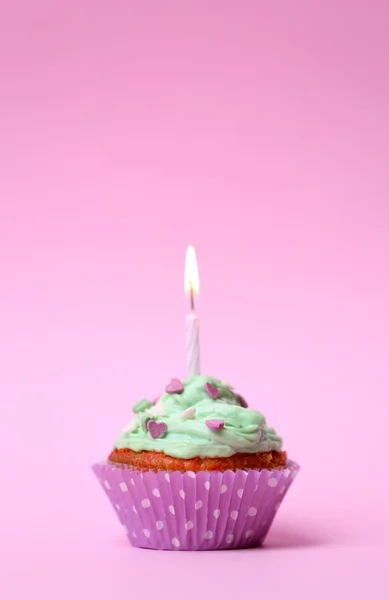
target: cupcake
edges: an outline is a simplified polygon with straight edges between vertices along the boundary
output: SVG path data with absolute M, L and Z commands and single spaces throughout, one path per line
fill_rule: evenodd
M 205 550 L 245 548 L 260 545 L 264 540 L 280 505 L 299 468 L 297 464 L 289 460 L 282 448 L 282 441 L 273 428 L 268 426 L 262 414 L 249 408 L 247 402 L 228 385 L 220 380 L 196 374 L 184 382 L 174 379 L 167 385 L 165 393 L 153 402 L 143 399 L 133 406 L 133 416 L 118 438 L 107 460 L 92 466 L 133 546 L 145 548 L 173 550 Z

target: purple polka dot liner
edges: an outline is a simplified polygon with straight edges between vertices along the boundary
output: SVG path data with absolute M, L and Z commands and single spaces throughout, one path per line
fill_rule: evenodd
M 283 469 L 212 472 L 173 472 L 161 471 L 157 473 L 150 471 L 142 473 L 124 466 L 117 466 L 104 461 L 92 467 L 118 518 L 125 533 L 134 547 L 167 550 L 217 550 L 247 548 L 262 545 L 280 505 L 299 470 L 299 466 L 291 460 Z

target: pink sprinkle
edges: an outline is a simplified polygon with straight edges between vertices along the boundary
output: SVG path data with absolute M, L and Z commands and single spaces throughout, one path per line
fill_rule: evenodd
M 240 395 L 238 395 L 238 398 L 240 403 L 243 408 L 248 408 L 248 404 L 246 400 Z
M 181 418 L 185 420 L 188 419 L 192 419 L 194 416 L 196 412 L 196 411 L 195 407 L 189 407 L 183 411 L 180 416 Z
M 184 387 L 182 383 L 179 379 L 175 378 L 173 378 L 167 386 L 166 388 L 166 392 L 170 394 L 178 393 L 182 393 L 184 391 Z
M 219 396 L 219 392 L 218 388 L 214 385 L 208 382 L 205 385 L 205 389 L 208 395 L 213 399 L 217 399 Z
M 153 420 L 149 420 L 147 423 L 147 428 L 149 432 L 153 439 L 156 439 L 160 437 L 166 432 L 167 428 L 167 427 L 166 423 L 162 422 L 157 422 Z
M 212 430 L 219 430 L 223 428 L 224 426 L 224 420 L 212 419 L 210 420 L 206 420 L 205 423 L 208 428 Z

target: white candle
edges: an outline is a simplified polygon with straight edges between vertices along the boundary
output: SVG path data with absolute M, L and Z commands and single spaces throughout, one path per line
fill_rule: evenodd
M 185 290 L 190 299 L 191 312 L 186 317 L 186 333 L 187 355 L 188 376 L 196 375 L 200 373 L 200 360 L 199 337 L 199 320 L 195 311 L 194 300 L 199 291 L 199 279 L 196 255 L 193 246 L 189 246 L 186 253 L 185 272 Z
M 200 365 L 199 342 L 199 320 L 197 316 L 194 312 L 192 312 L 186 316 L 186 332 L 187 354 L 188 377 L 193 375 L 200 374 Z

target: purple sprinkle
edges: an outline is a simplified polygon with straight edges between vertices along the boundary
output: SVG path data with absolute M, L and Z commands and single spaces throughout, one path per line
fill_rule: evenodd
M 156 439 L 160 437 L 166 432 L 167 428 L 167 427 L 166 423 L 162 422 L 157 422 L 153 420 L 149 420 L 147 423 L 147 428 L 150 434 L 153 439 Z
M 219 392 L 218 388 L 214 385 L 208 382 L 205 385 L 205 389 L 207 393 L 211 398 L 215 400 L 216 399 L 219 397 Z
M 182 383 L 179 379 L 175 378 L 174 377 L 166 387 L 166 392 L 170 394 L 178 393 L 178 394 L 183 392 L 184 391 L 184 387 Z
M 205 423 L 208 428 L 212 430 L 219 430 L 223 428 L 224 426 L 224 420 L 212 419 L 210 420 L 206 420 Z
M 243 408 L 248 408 L 248 404 L 246 400 L 240 395 L 238 395 L 238 399 L 240 403 Z

